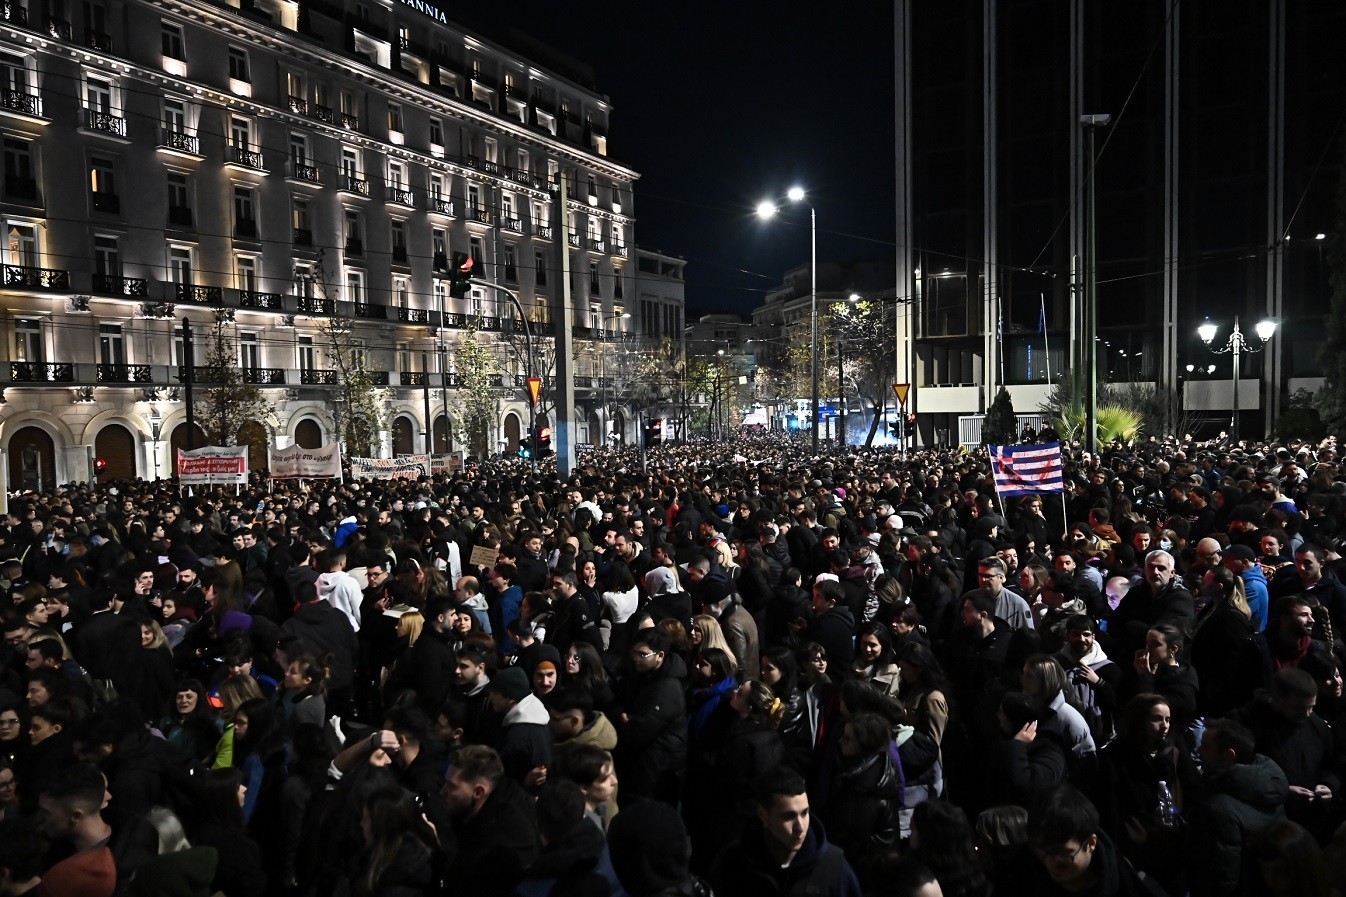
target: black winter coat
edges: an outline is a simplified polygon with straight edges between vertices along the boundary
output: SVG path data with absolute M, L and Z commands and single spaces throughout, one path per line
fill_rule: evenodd
M 1284 773 L 1271 759 L 1259 754 L 1249 764 L 1235 764 L 1228 769 L 1206 774 L 1204 780 L 1205 799 L 1189 814 L 1190 831 L 1189 854 L 1192 864 L 1190 886 L 1193 897 L 1226 897 L 1254 893 L 1261 874 L 1251 846 L 1271 824 L 1284 818 L 1288 784 Z
M 304 604 L 281 628 L 281 634 L 298 636 L 316 657 L 331 655 L 329 687 L 334 690 L 351 686 L 354 681 L 354 668 L 358 650 L 357 635 L 346 614 L 321 599 Z
M 686 666 L 680 657 L 669 653 L 659 668 L 647 674 L 627 673 L 618 690 L 618 701 L 628 720 L 617 723 L 619 740 L 615 759 L 623 793 L 630 796 L 664 799 L 677 794 L 686 762 L 687 750 L 687 724 L 685 698 L 682 682 L 686 675 Z
M 853 866 L 866 856 L 895 846 L 899 835 L 899 813 L 902 807 L 904 783 L 901 762 L 895 745 L 886 750 L 867 758 L 856 765 L 837 774 L 829 790 L 825 819 L 832 842 L 843 849 L 848 860 Z

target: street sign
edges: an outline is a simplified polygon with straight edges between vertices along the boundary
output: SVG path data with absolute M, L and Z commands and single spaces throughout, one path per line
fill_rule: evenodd
M 542 378 L 538 377 L 529 377 L 527 383 L 531 401 L 534 408 L 538 404 L 542 382 Z
M 893 384 L 893 390 L 899 404 L 903 408 L 905 408 L 910 389 L 910 383 L 904 383 L 900 384 Z
M 836 416 L 837 410 L 835 406 L 827 405 L 820 405 L 818 409 L 819 415 L 823 417 L 832 416 Z

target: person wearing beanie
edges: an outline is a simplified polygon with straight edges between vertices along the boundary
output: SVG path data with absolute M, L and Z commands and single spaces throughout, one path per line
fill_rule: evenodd
M 499 752 L 506 774 L 520 784 L 545 774 L 545 768 L 552 763 L 552 743 L 549 726 L 550 716 L 542 702 L 533 692 L 527 674 L 517 667 L 509 667 L 499 672 L 490 682 L 490 702 L 495 713 L 503 717 Z
M 690 842 L 685 826 L 678 812 L 666 804 L 651 800 L 640 800 L 628 807 L 612 821 L 608 834 L 608 847 L 613 868 L 622 887 L 630 897 L 689 897 L 709 893 L 709 888 L 690 873 Z

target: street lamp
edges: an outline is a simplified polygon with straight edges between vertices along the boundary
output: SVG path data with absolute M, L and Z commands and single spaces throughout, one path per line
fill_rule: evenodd
M 1278 325 L 1274 319 L 1268 318 L 1259 321 L 1254 328 L 1260 344 L 1253 346 L 1241 331 L 1239 317 L 1235 315 L 1232 332 L 1224 346 L 1216 347 L 1211 345 L 1217 334 L 1218 326 L 1208 318 L 1197 328 L 1198 335 L 1212 352 L 1219 354 L 1230 354 L 1232 358 L 1233 386 L 1233 395 L 1230 434 L 1234 441 L 1238 441 L 1240 364 L 1242 354 L 1260 352 L 1275 333 Z
M 602 447 L 607 449 L 609 435 L 608 394 L 607 389 L 608 383 L 606 375 L 606 358 L 608 353 L 600 350 L 600 379 L 602 410 L 601 419 L 601 427 Z M 606 332 L 608 323 L 617 320 L 626 320 L 632 317 L 629 311 L 610 315 L 604 317 L 602 330 Z
M 816 243 L 817 229 L 816 208 L 810 203 L 805 203 L 806 195 L 802 187 L 795 186 L 787 191 L 786 198 L 789 202 L 807 204 L 810 211 L 811 280 L 810 301 L 811 348 L 811 444 L 813 453 L 817 454 L 819 450 L 819 372 Z M 769 201 L 763 201 L 757 205 L 757 216 L 765 221 L 777 213 L 778 209 L 777 205 Z
M 157 407 L 151 406 L 148 420 L 151 430 L 155 479 L 159 480 L 159 442 L 162 430 L 162 418 Z

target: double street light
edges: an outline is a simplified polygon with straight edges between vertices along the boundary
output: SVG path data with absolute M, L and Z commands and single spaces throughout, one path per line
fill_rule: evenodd
M 817 454 L 819 450 L 819 367 L 817 289 L 816 242 L 817 229 L 816 208 L 806 201 L 806 194 L 802 187 L 789 188 L 785 198 L 792 203 L 804 203 L 810 209 L 810 271 L 811 279 L 810 302 L 811 350 L 811 437 L 812 453 Z M 757 216 L 764 220 L 771 218 L 779 211 L 778 203 L 763 200 L 756 208 Z
M 1230 433 L 1232 440 L 1237 441 L 1240 408 L 1239 395 L 1241 355 L 1245 352 L 1254 353 L 1262 350 L 1275 333 L 1278 325 L 1274 319 L 1269 318 L 1259 321 L 1255 326 L 1255 331 L 1259 341 L 1259 345 L 1252 345 L 1241 330 L 1238 316 L 1235 316 L 1232 331 L 1227 341 L 1223 346 L 1217 347 L 1212 345 L 1218 330 L 1218 325 L 1207 318 L 1197 329 L 1198 335 L 1212 352 L 1219 354 L 1230 354 L 1232 358 L 1233 395 Z

